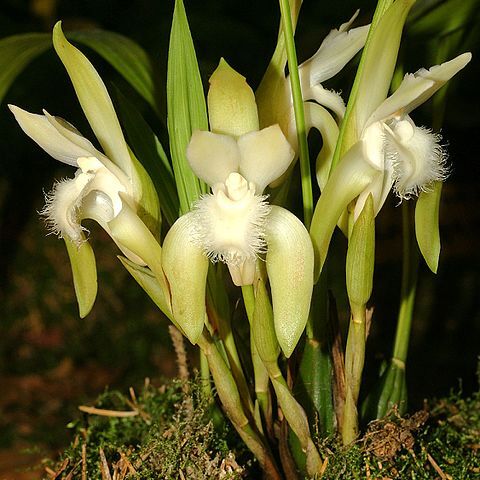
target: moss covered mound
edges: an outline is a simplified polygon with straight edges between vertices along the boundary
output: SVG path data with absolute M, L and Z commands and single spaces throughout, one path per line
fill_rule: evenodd
M 70 425 L 74 433 L 74 440 L 55 464 L 50 463 L 46 470 L 46 479 L 66 480 L 181 479 L 217 479 L 262 478 L 255 462 L 242 445 L 232 428 L 224 420 L 217 408 L 202 396 L 200 387 L 194 383 L 173 381 L 157 389 L 147 382 L 138 398 L 133 391 L 126 395 L 113 391 L 107 391 L 99 397 L 94 407 L 79 407 L 84 416 Z M 432 480 L 471 480 L 480 479 L 480 392 L 466 399 L 457 394 L 433 403 L 424 410 L 403 418 L 393 413 L 387 418 L 372 422 L 362 438 L 349 448 L 342 447 L 335 438 L 319 440 L 319 450 L 326 461 L 323 478 L 329 480 L 371 479 Z

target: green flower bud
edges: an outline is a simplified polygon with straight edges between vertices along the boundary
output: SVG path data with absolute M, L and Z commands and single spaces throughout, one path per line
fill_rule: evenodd
M 375 249 L 375 227 L 373 201 L 372 195 L 369 195 L 366 201 L 363 209 L 354 225 L 349 241 L 346 263 L 346 283 L 349 300 L 351 305 L 360 306 L 364 306 L 371 296 L 373 280 Z

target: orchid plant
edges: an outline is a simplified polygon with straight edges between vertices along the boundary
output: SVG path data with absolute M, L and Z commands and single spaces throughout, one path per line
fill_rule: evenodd
M 426 198 L 439 199 L 438 185 L 448 177 L 449 162 L 439 133 L 416 125 L 410 114 L 467 65 L 472 55 L 467 52 L 441 64 L 406 75 L 390 94 L 403 27 L 414 0 L 380 0 L 371 24 L 351 28 L 359 13 L 326 36 L 314 56 L 298 66 L 293 36 L 301 2 L 279 0 L 282 17 L 277 46 L 259 88 L 254 92 L 245 78 L 222 58 L 209 80 L 208 94 L 205 98 L 183 2 L 176 0 L 170 41 L 167 86 L 170 159 L 156 150 L 163 175 L 136 152 L 144 152 L 142 144 L 128 145 L 109 93 L 93 65 L 64 35 L 59 21 L 53 29 L 53 45 L 70 78 L 82 108 L 103 152 L 67 121 L 47 113 L 30 113 L 15 105 L 8 106 L 22 130 L 54 159 L 76 168 L 73 178 L 56 182 L 41 212 L 53 232 L 65 241 L 70 258 L 81 318 L 93 308 L 97 290 L 96 266 L 84 219 L 93 219 L 106 231 L 121 252 L 120 261 L 170 321 L 200 350 L 203 380 L 214 383 L 221 408 L 270 479 L 293 478 L 300 472 L 314 478 L 326 470 L 311 428 L 320 422 L 320 432 L 338 432 L 346 445 L 359 436 L 359 399 L 370 311 L 367 307 L 372 291 L 375 249 L 375 220 L 391 191 L 403 204 L 416 201 L 418 247 L 433 272 L 438 265 L 438 212 Z M 346 344 L 322 357 L 317 346 L 327 343 L 325 323 L 338 321 L 328 310 L 325 267 L 334 230 L 338 226 L 349 241 L 344 273 L 351 313 Z M 367 397 L 363 417 L 385 415 L 394 404 L 406 408 L 405 366 L 411 316 L 398 326 L 395 353 L 391 360 L 396 370 Z M 322 85 L 362 51 L 353 88 L 347 101 Z M 250 329 L 249 366 L 239 352 L 229 307 L 239 297 L 241 287 L 245 321 Z M 292 174 L 300 163 L 303 221 L 289 208 L 287 192 L 295 192 Z M 314 163 L 308 155 L 307 133 L 314 128 L 322 135 L 322 147 Z M 141 94 L 147 85 L 129 71 L 126 78 Z M 293 394 L 295 381 L 309 386 L 302 395 Z M 317 182 L 321 194 L 314 200 L 313 180 Z M 145 133 L 154 134 L 141 118 Z

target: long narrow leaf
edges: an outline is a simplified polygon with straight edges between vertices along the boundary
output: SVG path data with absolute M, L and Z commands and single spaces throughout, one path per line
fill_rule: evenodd
M 158 104 L 153 75 L 151 60 L 143 48 L 130 39 L 124 36 L 113 32 L 102 30 L 89 30 L 68 33 L 67 37 L 71 40 L 82 43 L 92 49 L 101 56 L 115 68 L 146 101 L 156 111 L 158 111 Z
M 115 87 L 113 91 L 119 116 L 127 137 L 128 142 L 135 154 L 146 170 L 152 180 L 159 198 L 161 208 L 169 224 L 172 225 L 178 217 L 179 209 L 179 205 L 178 196 L 175 187 L 175 182 L 170 164 L 162 146 L 158 138 L 133 104 Z
M 0 40 L 0 103 L 4 96 L 16 78 L 30 62 L 50 48 L 52 44 L 51 38 L 49 34 L 37 33 L 27 33 L 8 37 Z
M 167 121 L 170 138 L 170 147 L 174 172 L 179 196 L 181 213 L 185 213 L 190 210 L 191 203 L 207 190 L 207 186 L 196 178 L 187 161 L 186 154 L 186 149 L 194 130 L 208 130 L 208 123 L 204 93 L 193 43 L 184 7 L 182 0 L 176 0 L 171 31 L 168 60 L 167 85 L 167 102 L 168 116 Z

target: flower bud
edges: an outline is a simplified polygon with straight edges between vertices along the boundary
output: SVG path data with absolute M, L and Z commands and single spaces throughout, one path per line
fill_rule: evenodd
M 346 283 L 349 300 L 351 305 L 360 306 L 364 306 L 370 298 L 372 290 L 374 265 L 375 247 L 375 220 L 372 195 L 369 195 L 362 211 L 355 223 L 349 240 L 346 264 Z

